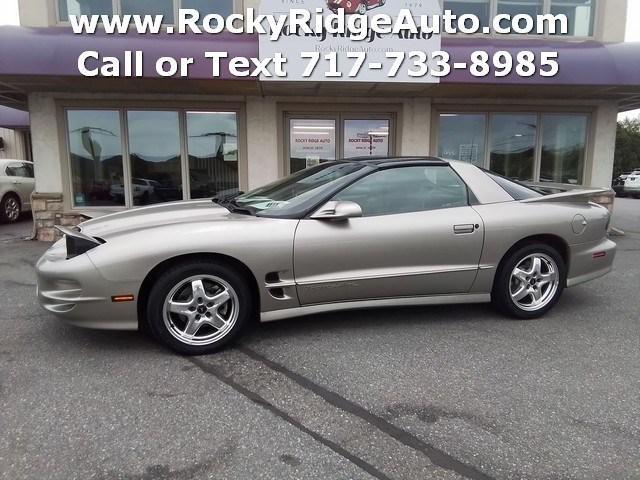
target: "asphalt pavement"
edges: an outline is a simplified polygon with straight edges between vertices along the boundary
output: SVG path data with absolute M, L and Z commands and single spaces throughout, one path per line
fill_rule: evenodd
M 505 319 L 486 305 L 472 305 L 373 310 L 314 316 L 262 325 L 236 347 L 212 356 L 189 358 L 172 354 L 140 333 L 83 330 L 64 325 L 39 308 L 35 296 L 34 264 L 48 244 L 21 240 L 31 232 L 30 218 L 13 226 L 0 225 L 0 471 L 2 479 L 309 479 L 627 479 L 640 477 L 640 200 L 618 199 L 614 223 L 628 234 L 614 239 L 620 244 L 614 272 L 605 278 L 566 291 L 559 305 L 543 320 L 522 322 Z

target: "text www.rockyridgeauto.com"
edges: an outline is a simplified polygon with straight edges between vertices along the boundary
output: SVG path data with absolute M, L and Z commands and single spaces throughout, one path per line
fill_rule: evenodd
M 472 51 L 467 59 L 453 62 L 445 49 L 418 49 L 405 51 L 384 46 L 390 41 L 411 40 L 431 40 L 442 35 L 506 35 L 514 33 L 534 35 L 567 34 L 568 22 L 566 15 L 516 15 L 500 14 L 493 17 L 489 25 L 482 25 L 479 18 L 471 14 L 456 16 L 451 11 L 430 15 L 414 15 L 409 9 L 400 9 L 396 15 L 378 13 L 371 15 L 347 14 L 341 9 L 332 13 L 319 8 L 314 11 L 303 9 L 292 9 L 280 15 L 260 14 L 249 7 L 245 12 L 226 16 L 216 14 L 202 15 L 195 9 L 180 9 L 175 24 L 165 25 L 163 15 L 69 15 L 70 26 L 75 34 L 93 35 L 101 31 L 108 35 L 125 35 L 130 32 L 151 35 L 215 35 L 224 32 L 231 34 L 256 34 L 274 44 L 285 38 L 313 39 L 316 43 L 311 51 L 300 51 L 295 53 L 304 66 L 299 75 L 304 79 L 319 75 L 325 78 L 356 80 L 366 71 L 380 71 L 390 79 L 402 73 L 408 79 L 445 77 L 455 70 L 466 70 L 474 77 L 517 75 L 523 77 L 539 76 L 554 77 L 560 69 L 557 51 Z M 265 57 L 231 57 L 226 51 L 206 51 L 203 57 L 211 63 L 211 78 L 220 77 L 223 64 L 233 77 L 259 77 L 263 79 L 287 79 L 289 59 L 282 51 Z M 122 58 L 102 56 L 99 51 L 87 50 L 78 56 L 78 71 L 86 77 L 143 77 L 144 51 L 124 51 Z M 177 58 L 162 56 L 154 59 L 155 73 L 162 77 L 188 77 L 190 66 L 197 60 L 192 57 Z M 348 46 L 322 45 L 330 39 L 341 39 L 348 42 Z M 377 52 L 376 61 L 368 62 L 371 52 Z

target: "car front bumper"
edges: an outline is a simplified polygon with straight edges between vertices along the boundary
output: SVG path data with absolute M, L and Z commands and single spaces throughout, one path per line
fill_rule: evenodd
M 113 302 L 112 296 L 126 294 L 131 287 L 106 280 L 92 262 L 87 253 L 67 260 L 64 239 L 53 245 L 38 261 L 36 265 L 38 299 L 44 309 L 68 323 L 77 326 L 96 329 L 138 330 L 137 310 L 136 301 L 124 302 Z

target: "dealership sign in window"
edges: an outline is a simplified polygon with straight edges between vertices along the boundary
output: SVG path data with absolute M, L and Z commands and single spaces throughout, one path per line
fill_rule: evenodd
M 286 77 L 261 75 L 262 81 L 284 81 L 407 82 L 438 83 L 439 78 L 427 73 L 420 76 L 410 76 L 409 69 L 429 66 L 429 72 L 436 66 L 432 59 L 422 61 L 418 58 L 411 57 L 411 52 L 423 52 L 430 54 L 441 50 L 441 35 L 419 31 L 415 33 L 404 32 L 379 34 L 372 30 L 369 25 L 366 37 L 359 39 L 357 26 L 352 30 L 346 29 L 348 34 L 332 33 L 325 27 L 321 33 L 287 33 L 287 29 L 277 40 L 272 40 L 268 34 L 259 36 L 260 59 L 272 58 L 279 53 L 286 58 Z M 401 9 L 409 10 L 414 20 L 423 15 L 436 15 L 442 12 L 439 0 L 392 0 L 351 0 L 347 2 L 336 0 L 261 0 L 259 14 L 279 16 L 288 14 L 291 9 L 307 10 L 311 13 L 310 24 L 315 26 L 317 18 L 330 15 L 343 8 L 348 16 L 355 14 L 365 15 L 369 22 L 378 14 L 387 14 L 395 23 L 399 18 Z M 399 54 L 403 54 L 402 65 L 393 76 L 388 73 L 393 70 L 394 62 L 400 62 Z M 349 20 L 344 22 L 349 28 Z M 397 54 L 391 57 L 388 53 Z
M 290 119 L 290 159 L 292 172 L 315 166 L 322 162 L 336 159 L 336 122 L 332 119 Z
M 368 156 L 389 156 L 389 120 L 365 119 L 367 120 L 345 120 L 344 125 L 344 140 L 343 149 L 345 158 Z

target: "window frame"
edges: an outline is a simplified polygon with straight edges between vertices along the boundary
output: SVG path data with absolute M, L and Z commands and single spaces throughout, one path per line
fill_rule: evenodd
M 248 165 L 246 153 L 246 122 L 245 105 L 237 103 L 214 103 L 208 104 L 173 101 L 165 102 L 160 106 L 155 102 L 133 102 L 129 101 L 71 101 L 58 103 L 58 118 L 62 126 L 59 130 L 60 150 L 63 160 L 63 189 L 66 199 L 68 193 L 69 202 L 64 205 L 72 210 L 82 210 L 86 209 L 111 211 L 124 210 L 137 207 L 134 202 L 132 184 L 132 167 L 129 144 L 128 111 L 167 111 L 178 112 L 181 167 L 181 184 L 183 191 L 182 200 L 191 200 L 188 151 L 187 112 L 216 112 L 235 113 L 238 135 L 238 189 L 246 190 L 248 183 Z M 100 111 L 98 110 L 117 111 L 119 116 L 121 141 L 121 148 L 123 160 L 124 206 L 98 206 L 76 205 L 73 189 L 73 176 L 70 153 L 70 141 L 67 115 L 67 111 Z
M 592 0 L 593 4 L 592 8 L 591 23 L 592 35 L 576 35 L 566 34 L 566 35 L 543 33 L 545 34 L 518 34 L 514 33 L 510 34 L 509 38 L 515 37 L 524 39 L 541 38 L 558 40 L 565 39 L 572 41 L 593 39 L 599 36 L 597 33 L 601 13 L 600 11 L 605 0 Z M 489 4 L 489 13 L 490 19 L 494 18 L 498 13 L 498 4 L 500 0 L 487 0 Z M 482 33 L 477 33 L 463 36 L 497 38 L 505 38 L 505 35 L 496 34 L 495 32 L 491 32 L 488 36 Z M 550 14 L 551 10 L 552 0 L 543 0 L 542 11 L 542 15 Z M 444 2 L 448 0 L 439 0 L 444 13 Z M 456 36 L 444 33 L 445 36 Z
M 484 115 L 485 119 L 485 139 L 484 160 L 480 167 L 490 170 L 491 131 L 492 117 L 497 114 L 510 114 L 535 115 L 537 124 L 533 164 L 533 182 L 540 183 L 540 177 L 542 160 L 543 132 L 542 124 L 544 116 L 556 115 L 561 116 L 568 116 L 572 115 L 586 117 L 585 142 L 585 151 L 582 177 L 579 181 L 579 185 L 585 185 L 589 178 L 588 173 L 592 158 L 592 144 L 594 136 L 593 125 L 594 110 L 590 108 L 576 108 L 559 106 L 553 107 L 514 106 L 484 105 L 465 106 L 433 105 L 431 127 L 431 151 L 438 153 L 439 148 L 440 116 L 444 114 L 456 114 L 463 115 L 467 114 Z
M 54 3 L 56 24 L 60 26 L 70 26 L 70 21 L 60 18 L 60 2 L 63 2 L 67 0 L 54 0 Z M 161 24 L 165 27 L 176 25 L 175 21 L 178 17 L 179 11 L 182 5 L 182 0 L 171 0 L 173 4 L 174 22 Z M 112 15 L 118 15 L 122 14 L 121 0 L 111 0 L 112 6 Z M 244 8 L 244 0 L 232 0 L 234 13 L 242 12 Z M 101 23 L 99 28 L 102 28 Z

